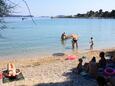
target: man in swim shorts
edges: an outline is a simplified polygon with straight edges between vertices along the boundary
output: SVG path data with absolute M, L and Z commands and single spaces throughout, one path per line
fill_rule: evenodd
M 75 34 L 73 34 L 71 35 L 72 39 L 72 47 L 74 50 L 76 44 L 76 48 L 78 48 L 78 41 L 77 43 L 79 36 Z

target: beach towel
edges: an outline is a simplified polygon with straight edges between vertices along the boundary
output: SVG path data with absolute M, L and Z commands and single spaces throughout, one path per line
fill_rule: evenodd
M 77 57 L 78 56 L 72 55 L 68 55 L 66 59 L 69 60 L 75 60 Z
M 24 78 L 23 74 L 21 72 L 17 75 L 14 77 L 9 77 L 11 78 L 4 76 L 4 72 L 5 73 L 8 71 L 6 70 L 4 71 L 3 72 L 3 80 L 2 78 L 3 83 L 6 83 L 14 81 L 23 80 Z

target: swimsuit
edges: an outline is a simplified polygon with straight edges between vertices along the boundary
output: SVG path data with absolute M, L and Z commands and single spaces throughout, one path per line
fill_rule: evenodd
M 73 38 L 73 42 L 76 43 L 77 43 L 77 40 Z

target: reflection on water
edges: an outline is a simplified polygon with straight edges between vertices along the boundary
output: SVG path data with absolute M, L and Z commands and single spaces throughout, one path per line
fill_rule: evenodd
M 63 47 L 66 47 L 66 40 L 61 40 L 61 43 Z

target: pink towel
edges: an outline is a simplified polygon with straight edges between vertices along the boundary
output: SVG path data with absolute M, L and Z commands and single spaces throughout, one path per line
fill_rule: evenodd
M 72 55 L 68 55 L 67 58 L 67 60 L 75 60 L 77 57 L 78 56 Z

